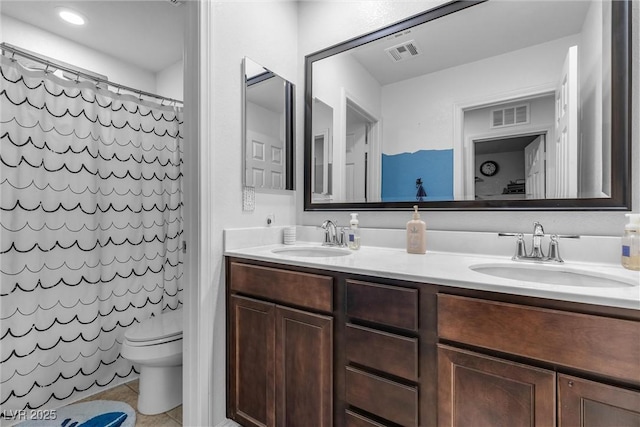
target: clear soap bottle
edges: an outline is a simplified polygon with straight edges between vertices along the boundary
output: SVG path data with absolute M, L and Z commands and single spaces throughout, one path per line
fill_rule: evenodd
M 358 215 L 357 213 L 351 213 L 350 227 L 348 231 L 348 235 L 347 242 L 348 248 L 354 250 L 358 250 L 360 247 L 360 231 L 358 227 L 359 224 Z
M 625 230 L 622 239 L 622 251 L 621 262 L 622 266 L 628 269 L 639 271 L 640 269 L 640 214 L 625 214 L 629 221 L 625 226 Z

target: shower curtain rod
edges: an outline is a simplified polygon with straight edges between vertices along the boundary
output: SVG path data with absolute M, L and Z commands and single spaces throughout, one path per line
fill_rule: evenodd
M 144 96 L 163 100 L 176 104 L 183 104 L 183 101 L 155 94 L 136 89 L 120 84 L 112 82 L 107 79 L 101 78 L 96 76 L 62 64 L 58 62 L 43 58 L 37 54 L 29 52 L 7 43 L 3 42 L 0 45 L 3 55 L 7 52 L 13 53 L 12 57 L 18 55 L 33 61 L 35 61 L 47 66 L 67 72 L 86 79 L 94 81 L 97 83 L 103 83 L 113 87 L 137 94 L 141 97 Z

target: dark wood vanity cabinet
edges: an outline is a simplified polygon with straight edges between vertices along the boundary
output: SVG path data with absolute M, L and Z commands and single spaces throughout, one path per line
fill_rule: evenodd
M 419 290 L 415 289 L 347 279 L 345 283 L 346 305 L 345 345 L 345 402 L 348 406 L 346 414 L 347 426 L 357 426 L 363 423 L 389 422 L 404 426 L 419 426 L 419 414 Z
M 333 279 L 329 277 L 236 263 L 229 264 L 230 294 L 228 298 L 228 416 L 243 426 L 331 426 L 333 422 L 333 319 L 331 315 L 333 287 Z M 289 304 L 300 308 L 289 307 L 284 304 Z M 272 291 L 273 286 L 280 288 Z
M 559 427 L 571 427 L 575 426 L 594 427 L 613 427 L 640 426 L 640 393 L 622 388 L 612 386 L 567 375 L 558 375 L 558 413 Z
M 334 426 L 342 427 L 419 426 L 460 427 L 477 426 L 640 427 L 640 313 L 636 311 L 423 284 L 227 258 L 228 354 L 228 417 L 245 426 Z
M 439 426 L 454 426 L 458 427 L 477 426 L 506 427 L 531 426 L 553 426 L 555 422 L 555 403 L 554 399 L 556 384 L 555 372 L 488 356 L 444 345 L 438 345 L 439 382 Z
M 571 427 L 609 427 L 640 426 L 640 393 L 637 388 L 640 383 L 640 321 L 623 319 L 444 294 L 438 295 L 438 336 L 448 344 L 438 344 L 438 423 L 439 427 L 478 425 L 505 426 L 556 426 Z M 584 379 L 575 375 L 566 375 L 565 371 L 579 372 L 589 376 L 601 378 L 603 382 Z M 604 382 L 635 383 L 635 390 L 622 386 L 613 386 Z M 483 353 L 500 353 L 500 357 L 491 356 Z

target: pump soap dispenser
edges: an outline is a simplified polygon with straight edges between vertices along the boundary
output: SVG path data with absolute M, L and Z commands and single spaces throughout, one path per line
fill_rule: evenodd
M 357 213 L 351 213 L 350 227 L 348 230 L 348 242 L 347 242 L 349 249 L 356 250 L 360 249 L 360 231 L 358 227 L 359 222 Z
M 421 220 L 418 211 L 418 206 L 414 205 L 413 219 L 407 223 L 407 252 L 417 254 L 426 254 L 426 226 L 425 222 Z
M 621 263 L 623 267 L 632 270 L 640 270 L 640 214 L 625 214 L 628 219 L 628 224 L 626 224 L 624 234 L 622 238 L 622 252 Z

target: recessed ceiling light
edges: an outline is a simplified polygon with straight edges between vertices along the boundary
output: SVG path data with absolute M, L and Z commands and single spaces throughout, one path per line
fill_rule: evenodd
M 59 17 L 66 22 L 77 26 L 81 26 L 86 24 L 86 18 L 77 12 L 66 8 L 57 8 L 57 12 Z

